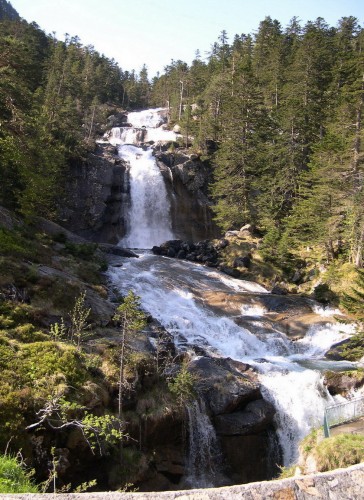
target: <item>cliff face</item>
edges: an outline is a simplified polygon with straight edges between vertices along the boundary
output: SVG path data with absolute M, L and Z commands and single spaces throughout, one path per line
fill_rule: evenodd
M 66 188 L 66 201 L 61 208 L 60 221 L 63 226 L 85 238 L 97 242 L 116 243 L 125 235 L 126 225 L 126 215 L 130 207 L 129 169 L 127 164 L 117 156 L 117 149 L 109 144 L 98 144 L 96 149 L 85 161 L 71 165 Z M 176 238 L 192 241 L 198 241 L 219 236 L 219 231 L 212 219 L 211 202 L 208 197 L 208 185 L 211 173 L 209 167 L 195 155 L 189 155 L 180 152 L 176 153 L 158 152 L 156 156 L 157 163 L 164 177 L 171 203 L 172 228 Z
M 117 243 L 125 233 L 125 214 L 129 205 L 129 188 L 127 176 L 127 168 L 124 162 L 118 157 L 116 148 L 108 144 L 98 144 L 94 153 L 90 154 L 86 161 L 71 165 L 66 190 L 66 201 L 61 210 L 61 222 L 64 227 L 92 241 L 98 242 Z
M 176 238 L 195 241 L 217 237 L 219 235 L 219 231 L 216 225 L 212 220 L 211 201 L 208 197 L 208 186 L 211 175 L 211 171 L 208 165 L 200 160 L 197 155 L 189 155 L 183 152 L 170 153 L 164 152 L 156 153 L 156 158 L 160 169 L 165 179 L 169 192 L 171 201 L 172 221 L 172 226 Z

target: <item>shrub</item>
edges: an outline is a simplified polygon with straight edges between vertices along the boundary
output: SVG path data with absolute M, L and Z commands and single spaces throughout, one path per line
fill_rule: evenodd
M 82 259 L 89 259 L 93 257 L 97 248 L 97 244 L 91 243 L 82 243 L 78 244 L 70 242 L 66 242 L 65 245 L 67 252 L 75 257 L 78 257 Z
M 64 344 L 59 344 L 49 341 L 45 342 L 39 342 L 23 345 L 19 353 L 18 358 L 21 366 L 20 371 L 22 378 L 27 385 L 33 381 L 48 377 L 57 373 L 64 374 L 69 385 L 76 386 L 85 380 L 86 372 L 83 362 L 83 356 L 75 347 Z
M 26 241 L 14 231 L 10 231 L 0 227 L 0 253 L 6 255 L 13 256 L 31 258 L 31 248 L 29 248 L 29 242 Z
M 0 456 L 0 493 L 38 493 L 37 487 L 31 482 L 29 473 L 24 470 L 15 458 L 4 456 Z

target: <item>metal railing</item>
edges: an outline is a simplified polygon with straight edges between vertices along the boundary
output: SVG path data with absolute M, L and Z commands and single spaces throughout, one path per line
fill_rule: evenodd
M 347 422 L 353 421 L 363 416 L 364 416 L 364 397 L 354 399 L 346 402 L 326 407 L 324 417 L 324 433 L 325 437 L 330 437 L 330 428 Z

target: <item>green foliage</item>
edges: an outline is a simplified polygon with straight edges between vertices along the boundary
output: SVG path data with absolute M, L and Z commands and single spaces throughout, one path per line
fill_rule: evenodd
M 0 494 L 19 493 L 38 493 L 38 488 L 31 482 L 31 474 L 25 471 L 16 458 L 14 458 L 7 456 L 0 456 Z
M 0 123 L 0 204 L 13 209 L 19 209 L 24 213 L 56 217 L 59 205 L 65 197 L 64 186 L 69 164 L 75 160 L 81 161 L 95 136 L 95 124 L 105 121 L 104 103 L 109 102 L 121 104 L 125 96 L 122 84 L 122 72 L 115 62 L 97 53 L 92 46 L 83 47 L 77 37 L 67 37 L 64 43 L 46 35 L 35 23 L 29 24 L 19 19 L 12 22 L 1 22 L 0 27 Z
M 348 467 L 364 461 L 364 436 L 356 434 L 340 434 L 323 440 L 312 450 L 312 452 L 316 459 L 318 472 L 324 472 L 339 468 Z
M 303 246 L 317 246 L 329 262 L 342 258 L 360 268 L 363 262 L 364 241 L 363 164 L 363 97 L 362 76 L 364 31 L 355 17 L 343 17 L 335 27 L 330 27 L 321 17 L 302 26 L 295 17 L 284 30 L 277 20 L 267 17 L 262 21 L 254 35 L 236 35 L 231 44 L 225 31 L 212 46 L 207 63 L 202 62 L 198 55 L 189 68 L 183 61 L 172 61 L 161 76 L 153 81 L 151 96 L 157 106 L 170 106 L 172 123 L 179 122 L 185 134 L 191 133 L 194 137 L 194 146 L 199 153 L 207 156 L 213 162 L 213 178 L 209 188 L 214 200 L 215 220 L 222 230 L 237 229 L 245 223 L 252 223 L 265 235 L 262 255 L 279 265 L 290 267 L 290 254 L 302 251 Z
M 141 330 L 146 324 L 146 317 L 144 313 L 140 310 L 140 298 L 137 296 L 130 290 L 127 295 L 123 298 L 123 302 L 119 305 L 114 316 L 114 320 L 121 323 L 122 329 L 126 329 L 128 333 L 131 334 Z
M 84 427 L 83 431 L 93 450 L 100 451 L 101 455 L 105 454 L 107 449 L 120 443 L 126 436 L 123 429 L 124 425 L 118 418 L 109 414 L 98 416 L 86 412 L 82 420 Z
M 354 315 L 360 323 L 364 324 L 364 270 L 358 268 L 355 281 L 355 287 L 352 286 L 351 293 L 345 293 L 342 300 L 342 304 L 348 312 Z
M 91 312 L 91 308 L 86 308 L 85 305 L 86 292 L 82 292 L 76 300 L 74 307 L 70 315 L 71 325 L 69 331 L 69 340 L 77 345 L 78 349 L 80 346 L 90 334 L 87 331 L 89 327 L 87 320 Z
M 78 244 L 66 241 L 65 243 L 65 247 L 67 251 L 67 252 L 76 257 L 83 259 L 89 259 L 93 257 L 97 248 L 97 244 L 89 243 L 82 243 Z
M 188 368 L 186 364 L 183 364 L 180 370 L 176 376 L 168 383 L 168 387 L 171 392 L 175 397 L 178 404 L 182 407 L 187 405 L 191 401 L 196 398 L 196 395 L 194 387 L 196 379 L 194 375 L 188 371 Z
M 120 323 L 121 329 L 120 352 L 119 357 L 120 361 L 119 366 L 119 379 L 118 384 L 119 388 L 118 415 L 120 420 L 122 413 L 122 397 L 125 384 L 125 368 L 126 356 L 131 339 L 146 325 L 146 317 L 144 313 L 140 308 L 140 298 L 137 296 L 130 290 L 123 300 L 122 304 L 119 305 L 114 316 L 114 320 Z
M 336 348 L 342 358 L 351 361 L 358 361 L 362 359 L 364 355 L 364 332 L 360 330 L 360 332 L 350 337 L 351 338 L 341 345 Z
M 60 323 L 57 322 L 51 325 L 50 326 L 50 333 L 51 337 L 54 342 L 59 342 L 65 340 L 67 336 L 67 329 L 65 325 L 63 317 L 62 316 Z
M 31 258 L 32 250 L 29 246 L 29 242 L 20 236 L 17 232 L 4 229 L 5 228 L 0 228 L 0 253 L 4 255 L 11 256 L 15 256 L 25 258 Z
M 19 350 L 15 359 L 21 364 L 21 368 L 18 372 L 22 380 L 25 385 L 34 383 L 35 381 L 39 382 L 43 379 L 56 374 L 63 374 L 70 385 L 76 386 L 83 382 L 86 374 L 82 362 L 82 354 L 72 346 L 46 341 L 48 342 L 36 342 L 22 346 Z M 10 367 L 10 359 L 8 364 Z
M 284 479 L 289 478 L 294 476 L 296 471 L 296 465 L 293 465 L 289 467 L 280 467 L 280 470 L 279 479 Z

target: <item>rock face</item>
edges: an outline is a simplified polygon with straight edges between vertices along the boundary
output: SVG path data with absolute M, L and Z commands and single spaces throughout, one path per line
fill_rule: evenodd
M 63 205 L 60 217 L 63 226 L 85 238 L 98 242 L 117 243 L 125 233 L 123 213 L 128 209 L 129 198 L 128 194 L 129 190 L 128 182 L 126 173 L 127 167 L 117 155 L 117 151 L 115 147 L 108 144 L 98 144 L 94 153 L 90 154 L 85 162 L 73 164 L 70 168 L 69 179 L 67 187 L 67 200 Z
M 117 149 L 110 144 L 98 144 L 94 152 L 88 155 L 87 160 L 71 165 L 66 190 L 66 201 L 61 209 L 60 222 L 66 228 L 92 241 L 110 243 L 117 243 L 125 234 L 126 227 L 125 218 L 130 206 L 129 168 L 127 164 L 117 156 Z M 171 203 L 172 228 L 175 235 L 186 240 L 198 241 L 202 239 L 215 237 L 220 233 L 212 220 L 211 203 L 207 195 L 208 184 L 211 174 L 208 166 L 194 155 L 178 154 L 158 152 L 156 158 L 160 169 L 164 177 Z M 109 116 L 110 123 L 123 122 L 125 115 Z
M 241 483 L 273 478 L 278 473 L 277 466 L 280 462 L 280 451 L 275 435 L 273 420 L 275 411 L 272 405 L 263 399 L 256 375 L 248 365 L 229 359 L 201 357 L 192 361 L 189 368 L 195 375 L 197 379 L 196 387 L 199 394 L 204 399 L 221 446 L 223 457 L 222 462 L 228 464 L 225 471 L 226 476 L 234 483 Z
M 214 223 L 212 219 L 211 202 L 208 197 L 208 186 L 211 176 L 211 168 L 196 155 L 191 155 L 181 152 L 172 153 L 164 152 L 160 152 L 155 154 L 159 167 L 163 175 L 170 194 L 172 211 L 172 226 L 174 234 L 179 238 L 196 241 L 219 236 L 219 231 Z

